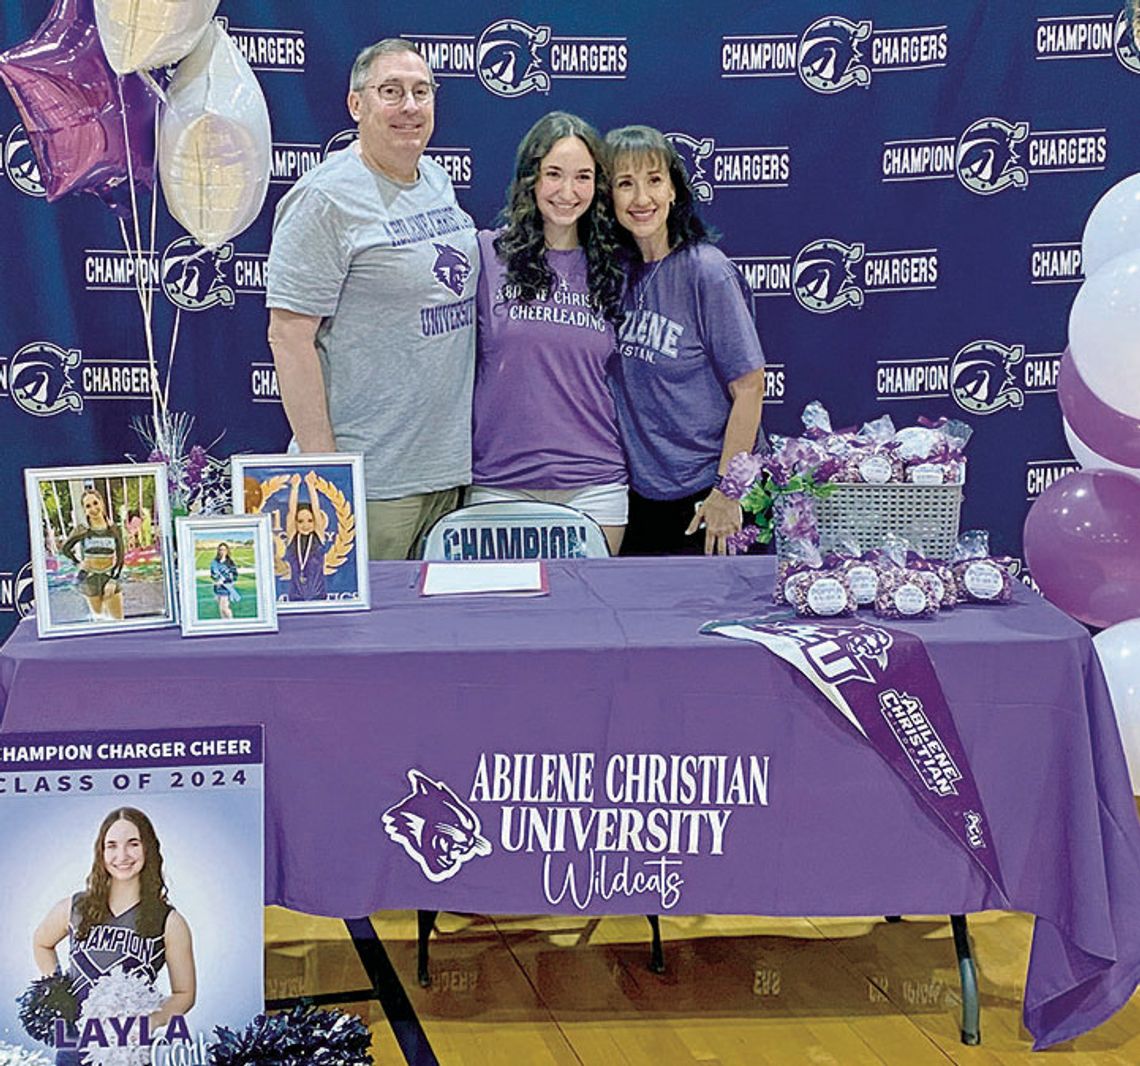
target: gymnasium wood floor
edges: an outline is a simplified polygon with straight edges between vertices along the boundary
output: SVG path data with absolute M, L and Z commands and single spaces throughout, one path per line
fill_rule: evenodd
M 367 1020 L 377 1064 L 484 1066 L 636 1066 L 774 1064 L 922 1066 L 928 1064 L 1133 1066 L 1140 1061 L 1140 992 L 1121 1012 L 1094 1032 L 1044 1053 L 1030 1053 L 1031 1039 L 1021 1024 L 1021 1003 L 1033 918 L 1008 911 L 970 915 L 969 923 L 979 972 L 982 1046 L 968 1048 L 959 1042 L 960 990 L 950 925 L 945 917 L 908 917 L 897 925 L 878 919 L 771 919 L 725 916 L 662 918 L 668 973 L 659 977 L 648 971 L 648 925 L 643 918 L 488 917 L 441 914 L 431 948 L 433 985 L 425 991 L 415 982 L 415 915 L 411 912 L 377 912 L 370 921 L 408 999 L 381 991 L 393 1023 L 379 1000 L 362 994 L 373 984 L 343 922 L 269 908 L 266 913 L 267 999 L 358 992 L 357 1001 L 342 1004 Z

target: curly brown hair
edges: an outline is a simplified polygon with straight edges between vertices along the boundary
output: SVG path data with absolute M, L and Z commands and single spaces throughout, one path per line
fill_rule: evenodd
M 156 937 L 162 934 L 170 907 L 163 875 L 163 861 L 160 844 L 150 819 L 139 809 L 124 807 L 111 811 L 102 822 L 95 840 L 92 867 L 86 882 L 86 890 L 80 897 L 77 904 L 80 921 L 75 935 L 78 942 L 84 940 L 95 926 L 107 921 L 111 916 L 109 905 L 110 881 L 103 854 L 106 835 L 115 822 L 123 819 L 136 827 L 143 847 L 144 863 L 140 878 L 141 900 L 136 932 L 142 936 Z
M 580 117 L 556 110 L 541 117 L 524 136 L 517 150 L 515 172 L 507 193 L 507 201 L 500 218 L 505 227 L 493 242 L 496 253 L 507 264 L 506 281 L 516 286 L 523 303 L 548 297 L 556 281 L 545 257 L 544 223 L 535 198 L 535 188 L 543 160 L 558 140 L 573 136 L 585 145 L 595 163 L 595 194 L 590 206 L 577 222 L 578 239 L 585 252 L 587 263 L 588 297 L 592 307 L 612 322 L 619 318 L 624 276 L 616 254 L 618 248 L 610 191 L 608 160 L 604 144 L 597 131 Z

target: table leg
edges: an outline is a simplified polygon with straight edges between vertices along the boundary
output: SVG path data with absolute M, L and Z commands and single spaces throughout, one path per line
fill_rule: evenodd
M 962 993 L 962 1007 L 961 1040 L 965 1045 L 977 1045 L 981 1044 L 980 1027 L 980 1009 L 976 968 L 972 952 L 965 915 L 951 915 L 950 918 L 958 962 Z
M 651 942 L 651 951 L 650 970 L 657 975 L 665 973 L 665 967 L 658 915 L 652 914 L 646 916 L 651 928 L 652 937 Z
M 433 910 L 417 910 L 417 979 L 420 986 L 427 989 L 431 982 L 429 967 L 429 940 L 438 912 Z

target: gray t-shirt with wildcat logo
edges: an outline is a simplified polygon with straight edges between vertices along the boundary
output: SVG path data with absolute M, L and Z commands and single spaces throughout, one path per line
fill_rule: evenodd
M 457 204 L 451 182 L 444 169 L 424 155 L 414 184 L 401 184 L 369 169 L 353 147 L 332 156 L 302 177 L 277 205 L 267 273 L 267 306 L 323 318 L 316 339 L 337 450 L 364 453 L 367 498 L 388 499 L 449 488 L 470 482 L 471 403 L 475 352 L 475 298 L 479 259 L 474 223 Z

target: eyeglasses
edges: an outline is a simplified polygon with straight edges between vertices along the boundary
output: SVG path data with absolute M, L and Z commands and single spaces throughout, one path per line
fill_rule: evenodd
M 404 102 L 406 96 L 410 95 L 417 106 L 423 106 L 432 103 L 438 87 L 436 83 L 423 82 L 407 87 L 397 82 L 386 82 L 379 85 L 371 84 L 364 86 L 376 91 L 382 103 L 389 106 L 401 106 Z

